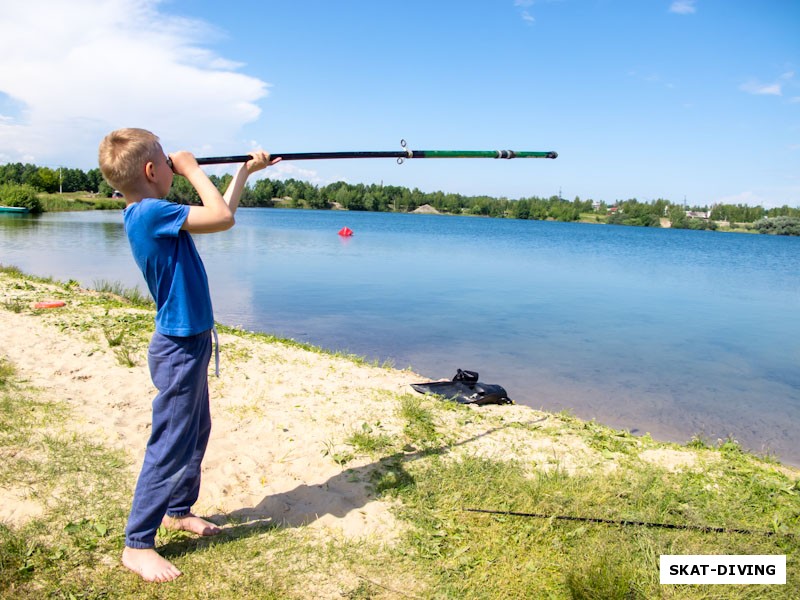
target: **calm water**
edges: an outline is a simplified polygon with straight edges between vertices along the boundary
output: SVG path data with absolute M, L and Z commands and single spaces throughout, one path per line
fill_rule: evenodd
M 217 321 L 393 362 L 432 378 L 451 377 L 457 368 L 480 371 L 482 381 L 502 384 L 517 402 L 550 410 L 571 409 L 577 416 L 683 443 L 697 433 L 710 441 L 731 435 L 753 451 L 771 451 L 787 462 L 800 465 L 800 268 L 800 238 L 420 215 L 241 209 L 233 231 L 195 238 L 209 273 Z M 63 280 L 75 279 L 88 286 L 101 279 L 145 287 L 130 255 L 119 211 L 0 217 L 0 263 Z M 340 238 L 336 232 L 345 225 L 356 231 L 354 238 Z

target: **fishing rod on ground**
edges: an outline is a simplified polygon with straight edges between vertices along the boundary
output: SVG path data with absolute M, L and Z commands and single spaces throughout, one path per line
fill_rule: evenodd
M 414 150 L 408 149 L 405 140 L 401 140 L 402 150 L 392 151 L 320 152 L 290 153 L 271 152 L 269 156 L 273 159 L 280 157 L 283 161 L 292 160 L 360 159 L 371 158 L 395 158 L 400 165 L 407 159 L 436 158 L 488 158 L 501 159 L 524 158 L 544 158 L 555 159 L 559 155 L 554 151 L 528 151 L 496 150 L 482 151 L 470 150 L 466 151 L 452 150 Z M 249 155 L 233 155 L 235 156 L 205 157 L 196 159 L 199 165 L 238 163 L 246 162 L 253 158 Z
M 652 522 L 580 516 L 519 512 L 515 511 L 473 508 L 462 508 L 464 512 L 480 513 L 492 515 L 508 516 L 549 520 L 550 519 L 593 523 L 624 526 L 634 526 L 669 529 L 698 531 L 706 533 L 733 533 L 749 535 L 796 537 L 794 533 L 787 533 L 765 530 L 755 530 L 739 528 L 729 528 L 687 524 Z

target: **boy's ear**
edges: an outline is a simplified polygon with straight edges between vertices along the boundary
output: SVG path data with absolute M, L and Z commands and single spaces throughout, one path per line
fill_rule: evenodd
M 145 165 L 145 174 L 146 178 L 150 181 L 155 181 L 155 165 L 152 161 L 148 161 Z

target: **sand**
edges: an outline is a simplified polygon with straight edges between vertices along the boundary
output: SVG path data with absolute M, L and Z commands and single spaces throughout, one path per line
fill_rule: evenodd
M 380 460 L 395 452 L 412 462 L 421 450 L 410 445 L 374 456 L 362 455 L 345 442 L 352 433 L 366 429 L 401 440 L 406 422 L 399 413 L 404 395 L 419 396 L 409 384 L 427 380 L 414 372 L 380 367 L 234 330 L 221 333 L 221 377 L 209 376 L 213 429 L 204 464 L 202 491 L 194 511 L 224 526 L 250 521 L 319 530 L 321 534 L 393 542 L 402 532 L 402 524 L 394 517 L 392 501 L 376 498 L 368 483 Z M 131 343 L 134 366 L 123 366 L 103 331 L 103 320 L 136 313 L 149 320 L 151 313 L 122 305 L 110 309 L 93 301 L 97 293 L 57 284 L 24 282 L 0 272 L 0 331 L 4 332 L 0 357 L 13 362 L 21 378 L 37 388 L 43 399 L 64 403 L 72 413 L 66 427 L 99 443 L 123 450 L 128 456 L 131 494 L 149 435 L 151 401 L 155 394 L 146 363 L 146 343 L 150 332 Z M 618 464 L 610 452 L 589 448 L 584 427 L 578 420 L 517 405 L 465 407 L 457 411 L 436 411 L 437 430 L 443 433 L 444 456 L 457 457 L 467 455 L 518 460 L 532 472 L 557 468 L 573 474 L 589 469 L 614 470 Z M 24 489 L 0 488 L 0 521 L 15 527 L 46 512 Z M 694 451 L 665 445 L 642 453 L 640 458 L 670 470 L 702 469 Z M 33 310 L 34 301 L 57 297 L 67 302 L 63 309 Z
M 369 477 L 381 457 L 360 456 L 344 441 L 354 432 L 365 428 L 402 440 L 405 422 L 399 415 L 400 397 L 405 394 L 418 395 L 409 384 L 428 380 L 412 372 L 370 365 L 343 357 L 271 341 L 242 332 L 220 333 L 221 357 L 220 377 L 210 376 L 213 431 L 204 464 L 202 492 L 194 511 L 222 524 L 253 521 L 327 529 L 349 538 L 376 537 L 389 542 L 401 532 L 388 501 L 377 499 L 369 492 Z M 0 274 L 3 305 L 0 309 L 0 327 L 4 340 L 0 355 L 14 363 L 21 377 L 39 389 L 44 398 L 68 404 L 73 415 L 67 426 L 97 442 L 123 449 L 130 457 L 130 481 L 133 488 L 149 434 L 151 402 L 155 392 L 148 373 L 144 344 L 134 353 L 135 367 L 121 366 L 99 325 L 85 325 L 93 310 L 98 320 L 105 309 L 85 301 L 93 293 L 74 289 L 65 294 L 63 286 L 36 284 L 38 290 L 19 291 L 6 274 Z M 450 433 L 451 452 L 507 457 L 510 450 L 524 452 L 532 465 L 554 463 L 572 470 L 591 458 L 589 449 L 578 438 L 567 435 L 551 436 L 535 430 L 508 429 L 508 423 L 535 423 L 547 420 L 547 415 L 521 405 L 474 407 L 476 419 L 445 413 L 438 427 Z M 31 501 L 24 490 L 0 490 L 0 520 L 16 526 L 45 510 Z M 68 303 L 64 308 L 35 311 L 32 300 L 47 299 L 50 292 Z M 22 312 L 12 312 L 7 305 L 26 302 Z M 404 450 L 411 459 L 418 449 L 411 447 Z M 79 320 L 83 327 L 64 325 Z M 348 453 L 351 457 L 344 465 L 340 459 Z M 121 306 L 118 312 L 135 311 Z

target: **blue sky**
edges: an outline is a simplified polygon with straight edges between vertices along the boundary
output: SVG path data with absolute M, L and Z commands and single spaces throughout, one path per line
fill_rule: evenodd
M 397 165 L 391 160 L 288 162 L 267 172 L 267 176 L 304 179 L 320 186 L 339 180 L 513 198 L 558 195 L 612 201 L 634 197 L 703 205 L 717 202 L 800 206 L 800 3 L 793 0 L 505 0 L 458 2 L 452 0 L 256 2 L 222 3 L 184 0 L 42 0 L 3 7 L 0 38 L 0 163 L 17 161 L 88 168 L 95 167 L 97 143 L 108 130 L 125 126 L 145 127 L 159 134 L 167 151 L 187 148 L 200 156 L 243 153 L 256 146 L 283 152 L 397 149 L 403 137 L 413 149 L 557 150 L 558 160 L 423 160 Z

